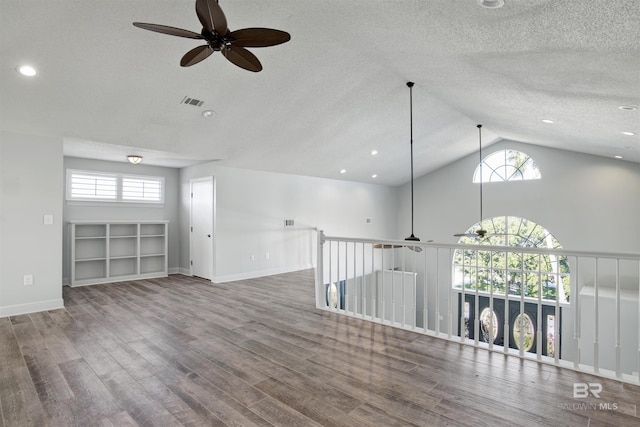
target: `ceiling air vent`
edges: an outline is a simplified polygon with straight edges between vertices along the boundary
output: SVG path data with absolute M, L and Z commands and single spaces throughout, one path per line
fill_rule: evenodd
M 203 105 L 204 101 L 203 101 L 186 96 L 185 96 L 181 102 L 181 104 L 193 105 L 194 106 L 199 107 Z

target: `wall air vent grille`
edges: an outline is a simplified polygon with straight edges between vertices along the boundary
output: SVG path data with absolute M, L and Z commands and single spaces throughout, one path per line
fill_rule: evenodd
M 284 222 L 284 226 L 287 227 L 293 227 L 294 225 L 294 220 L 292 219 L 285 219 Z
M 181 102 L 181 104 L 193 105 L 194 106 L 199 107 L 203 105 L 204 101 L 203 101 L 186 96 L 185 96 Z

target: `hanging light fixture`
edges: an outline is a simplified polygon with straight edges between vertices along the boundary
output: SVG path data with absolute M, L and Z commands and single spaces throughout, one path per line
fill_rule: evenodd
M 482 228 L 483 212 L 483 177 L 482 168 L 483 164 L 482 149 L 482 124 L 478 124 L 476 127 L 478 128 L 479 152 L 479 174 L 480 178 L 479 183 L 479 196 L 480 214 L 479 229 L 474 232 L 462 233 L 454 234 L 454 237 L 467 237 L 478 238 L 483 239 L 487 234 L 487 230 Z
M 130 163 L 133 164 L 137 165 L 137 164 L 141 163 L 142 159 L 142 156 L 138 155 L 128 155 L 127 158 Z
M 411 241 L 420 241 L 420 239 L 414 235 L 414 183 L 413 160 L 413 131 L 412 108 L 412 89 L 415 83 L 411 82 L 407 82 L 407 86 L 409 87 L 410 95 L 410 137 L 411 177 L 411 235 L 404 240 Z

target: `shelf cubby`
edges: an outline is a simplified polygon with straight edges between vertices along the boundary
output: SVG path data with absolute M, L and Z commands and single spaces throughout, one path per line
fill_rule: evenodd
M 69 223 L 71 238 L 71 286 L 105 283 L 155 277 L 166 277 L 168 273 L 167 234 L 168 221 L 74 221 Z

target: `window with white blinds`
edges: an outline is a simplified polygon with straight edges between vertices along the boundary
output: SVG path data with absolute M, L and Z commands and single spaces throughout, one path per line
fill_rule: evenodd
M 162 202 L 163 179 L 156 177 L 144 177 L 122 176 L 122 201 L 147 202 L 154 202 L 158 203 Z
M 135 203 L 164 203 L 164 177 L 143 176 L 116 174 L 89 171 L 67 170 L 67 201 L 76 201 L 112 202 Z
M 116 175 L 97 174 L 88 172 L 75 171 L 68 175 L 68 187 L 67 198 L 78 200 L 104 200 L 113 201 L 117 200 L 118 181 Z

